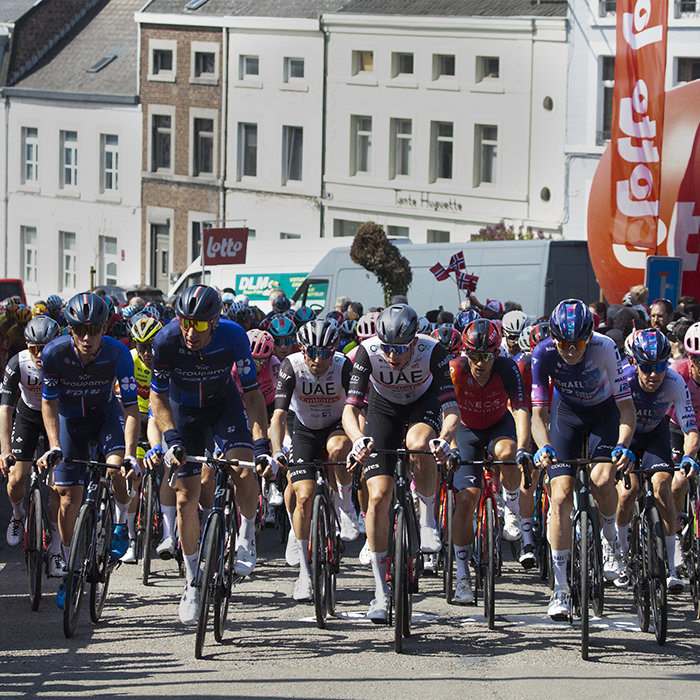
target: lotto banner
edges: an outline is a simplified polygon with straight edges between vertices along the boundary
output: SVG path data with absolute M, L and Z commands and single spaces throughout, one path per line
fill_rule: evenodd
M 207 266 L 227 264 L 243 264 L 246 260 L 248 228 L 228 229 L 219 229 L 212 228 L 203 230 L 203 241 L 204 261 Z
M 641 248 L 656 249 L 661 182 L 661 154 L 665 98 L 664 87 L 666 55 L 668 0 L 617 0 L 617 15 L 616 49 L 611 136 L 611 193 L 614 217 L 613 242 Z

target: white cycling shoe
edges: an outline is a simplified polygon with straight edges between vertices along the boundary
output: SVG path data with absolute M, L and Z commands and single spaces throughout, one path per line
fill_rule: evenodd
M 255 540 L 249 541 L 241 537 L 237 542 L 236 557 L 234 565 L 234 572 L 240 576 L 248 576 L 254 571 L 257 560 L 256 545 Z
M 197 621 L 200 593 L 200 589 L 190 585 L 186 585 L 182 595 L 179 607 L 179 615 L 180 619 L 183 624 L 193 624 Z

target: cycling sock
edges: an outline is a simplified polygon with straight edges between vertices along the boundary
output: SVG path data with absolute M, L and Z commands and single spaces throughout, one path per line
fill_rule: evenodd
M 124 504 L 119 502 L 115 500 L 115 525 L 120 525 L 125 523 L 127 518 L 130 502 Z
M 311 575 L 311 567 L 308 558 L 308 549 L 309 539 L 305 540 L 297 540 L 297 544 L 299 553 L 300 567 L 300 578 L 310 579 Z
M 520 515 L 520 508 L 519 501 L 520 493 L 519 489 L 514 491 L 509 490 L 504 487 L 503 492 L 505 500 L 505 505 L 510 511 L 516 515 Z
M 136 530 L 135 525 L 136 513 L 127 513 L 127 519 L 128 535 L 130 540 L 136 540 Z
M 675 572 L 676 568 L 675 555 L 675 547 L 676 535 L 671 535 L 669 536 L 665 536 L 666 547 L 667 551 L 667 556 L 669 568 Z
M 57 522 L 51 522 L 50 524 L 52 533 L 51 542 L 49 548 L 49 554 L 59 554 L 61 551 L 61 542 L 60 535 Z
M 66 546 L 61 541 L 61 551 L 65 562 L 68 564 L 70 551 L 70 545 Z
M 435 507 L 436 495 L 425 496 L 416 491 L 419 501 L 420 526 L 434 528 L 436 527 L 435 514 Z
M 246 540 L 250 542 L 255 539 L 255 517 L 249 519 L 242 515 L 241 516 L 241 521 L 240 528 L 239 537 Z
M 629 549 L 628 538 L 629 525 L 621 526 L 616 524 L 616 528 L 618 540 L 620 545 L 621 553 L 627 553 Z
M 161 506 L 163 518 L 163 538 L 174 536 L 176 517 L 176 506 Z
M 616 518 L 616 514 L 614 513 L 610 516 L 606 516 L 600 512 L 600 516 L 602 521 L 603 527 L 602 526 L 603 535 L 610 543 L 614 543 L 616 534 L 615 523 Z
M 523 546 L 530 545 L 534 545 L 535 543 L 533 531 L 534 521 L 534 517 L 527 518 L 521 518 L 521 529 L 523 544 Z
M 17 503 L 11 502 L 13 513 L 15 519 L 23 520 L 25 516 L 25 512 L 23 503 L 23 499 Z
M 555 582 L 555 586 L 564 587 L 568 587 L 567 580 L 567 564 L 569 557 L 570 549 L 562 550 L 556 550 L 552 549 L 552 556 L 553 570 Z
M 294 527 L 293 522 L 293 513 L 288 510 L 285 512 L 287 512 L 288 518 L 292 529 L 292 531 Z
M 388 597 L 389 593 L 388 583 L 386 581 L 386 571 L 388 555 L 388 551 L 380 553 L 371 552 L 371 557 L 372 569 L 375 581 L 375 598 Z
M 472 545 L 461 546 L 453 545 L 455 555 L 456 567 L 456 578 L 459 579 L 465 577 L 470 578 L 469 566 L 469 562 L 472 556 Z
M 183 558 L 186 572 L 186 577 L 187 585 L 193 585 L 196 581 L 198 570 L 197 572 L 198 564 L 198 554 L 196 551 L 194 554 L 188 555 L 183 554 Z
M 354 509 L 352 501 L 352 482 L 346 485 L 338 484 L 339 503 L 341 508 L 347 513 L 353 513 Z

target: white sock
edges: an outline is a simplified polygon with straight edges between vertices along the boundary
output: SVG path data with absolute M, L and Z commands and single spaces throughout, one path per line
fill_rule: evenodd
M 65 562 L 68 564 L 69 557 L 70 551 L 70 545 L 64 545 L 61 541 L 61 546 L 60 544 L 62 554 Z
M 136 532 L 135 523 L 136 515 L 135 511 L 134 513 L 127 513 L 127 519 L 128 533 L 129 539 L 133 541 L 136 540 Z
M 59 554 L 61 550 L 61 542 L 60 535 L 57 522 L 50 522 L 52 536 L 49 551 L 50 554 Z
M 562 587 L 568 589 L 567 574 L 567 564 L 570 553 L 570 549 L 562 550 L 552 550 L 552 558 L 553 570 L 555 581 L 555 587 Z
M 339 505 L 346 513 L 351 514 L 355 511 L 352 502 L 352 481 L 349 484 L 345 485 L 338 484 L 339 492 Z
M 128 512 L 130 506 L 129 502 L 124 504 L 119 502 L 115 500 L 115 525 L 120 525 L 126 523 Z
M 676 535 L 671 535 L 669 536 L 665 536 L 668 563 L 670 572 L 675 573 L 676 569 L 675 554 L 675 547 Z
M 606 516 L 601 513 L 600 512 L 600 516 L 602 521 L 603 527 L 602 526 L 603 535 L 611 544 L 614 543 L 616 534 L 615 522 L 616 518 L 616 513 L 610 516 Z
M 618 540 L 620 545 L 621 553 L 624 554 L 628 552 L 629 548 L 628 539 L 629 525 L 621 526 L 616 524 L 616 529 Z
M 248 541 L 253 541 L 255 538 L 255 517 L 249 519 L 242 515 L 241 516 L 241 522 L 240 527 L 239 538 L 245 539 Z
M 293 523 L 293 513 L 287 510 L 286 513 L 287 511 L 288 518 L 292 529 L 292 531 L 294 526 Z
M 472 554 L 472 545 L 461 546 L 453 545 L 455 555 L 456 567 L 456 578 L 459 579 L 465 577 L 470 578 L 469 564 Z
M 503 491 L 505 503 L 505 507 L 509 509 L 513 513 L 516 515 L 520 515 L 520 507 L 519 503 L 520 491 L 519 489 L 514 491 L 509 490 L 504 487 Z
M 386 581 L 386 572 L 388 555 L 388 551 L 380 553 L 371 552 L 371 560 L 373 573 L 375 580 L 375 598 L 378 599 L 383 597 L 387 598 L 389 594 L 389 589 L 388 584 Z
M 297 544 L 299 553 L 300 565 L 300 578 L 309 579 L 311 578 L 311 566 L 309 562 L 308 551 L 309 539 L 305 540 L 297 540 Z
M 533 530 L 534 522 L 534 516 L 529 518 L 521 518 L 521 530 L 523 542 L 523 546 L 528 545 L 535 545 Z
M 176 519 L 176 506 L 161 506 L 163 518 L 163 537 L 170 537 L 174 536 Z
M 436 527 L 435 514 L 435 505 L 436 495 L 425 496 L 416 491 L 419 498 L 420 527 Z
M 19 520 L 23 520 L 25 516 L 25 512 L 23 502 L 21 499 L 18 503 L 11 502 L 13 513 L 14 518 Z
M 183 555 L 183 558 L 186 571 L 186 577 L 187 585 L 195 584 L 197 576 L 198 560 L 199 556 L 197 552 L 193 554 L 189 555 Z

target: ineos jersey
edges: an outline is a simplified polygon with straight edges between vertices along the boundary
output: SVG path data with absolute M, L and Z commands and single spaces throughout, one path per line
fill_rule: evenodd
M 42 371 L 35 364 L 28 349 L 23 351 L 9 359 L 6 366 L 2 386 L 0 404 L 4 406 L 16 406 L 18 390 L 23 401 L 30 409 L 41 410 L 42 396 Z
M 450 356 L 442 345 L 435 339 L 420 335 L 412 351 L 411 359 L 407 367 L 401 370 L 392 369 L 381 350 L 379 340 L 376 336 L 362 342 L 356 353 L 349 387 L 347 403 L 359 408 L 363 407 L 368 386 L 370 382 L 377 393 L 390 402 L 401 405 L 407 405 L 415 402 L 431 389 L 436 393 L 443 409 L 457 406 L 454 390 L 449 371 Z
M 559 354 L 553 340 L 549 338 L 539 343 L 532 353 L 532 407 L 547 406 L 549 399 L 549 381 L 552 380 L 555 394 L 571 405 L 586 407 L 597 405 L 612 397 L 618 402 L 627 399 L 631 396 L 628 382 L 624 375 L 620 356 L 613 339 L 594 332 L 581 361 L 575 365 L 568 365 Z
M 328 427 L 340 420 L 347 395 L 352 367 L 352 362 L 342 353 L 336 351 L 328 370 L 322 377 L 314 377 L 306 364 L 303 353 L 299 352 L 285 358 L 280 367 L 275 398 L 275 410 L 280 409 L 287 411 L 291 408 L 300 422 L 309 430 L 317 430 Z
M 134 374 L 133 360 L 127 348 L 120 342 L 110 337 L 103 337 L 103 343 L 94 361 L 85 366 L 76 356 L 72 336 L 62 336 L 47 344 L 42 354 L 43 382 L 43 398 L 47 400 L 58 400 L 59 415 L 69 418 L 86 416 L 96 409 L 105 409 L 107 404 L 117 400 L 114 393 L 115 378 L 119 383 L 122 406 L 127 407 L 137 404 L 137 390 Z
M 151 388 L 155 393 L 164 394 L 170 392 L 170 399 L 181 406 L 211 407 L 225 400 L 234 383 L 231 372 L 235 362 L 244 393 L 258 388 L 256 372 L 248 338 L 242 327 L 234 322 L 222 319 L 213 331 L 211 339 L 207 345 L 198 351 L 189 350 L 186 346 L 178 322 L 171 322 L 157 334 L 153 346 L 153 364 Z

